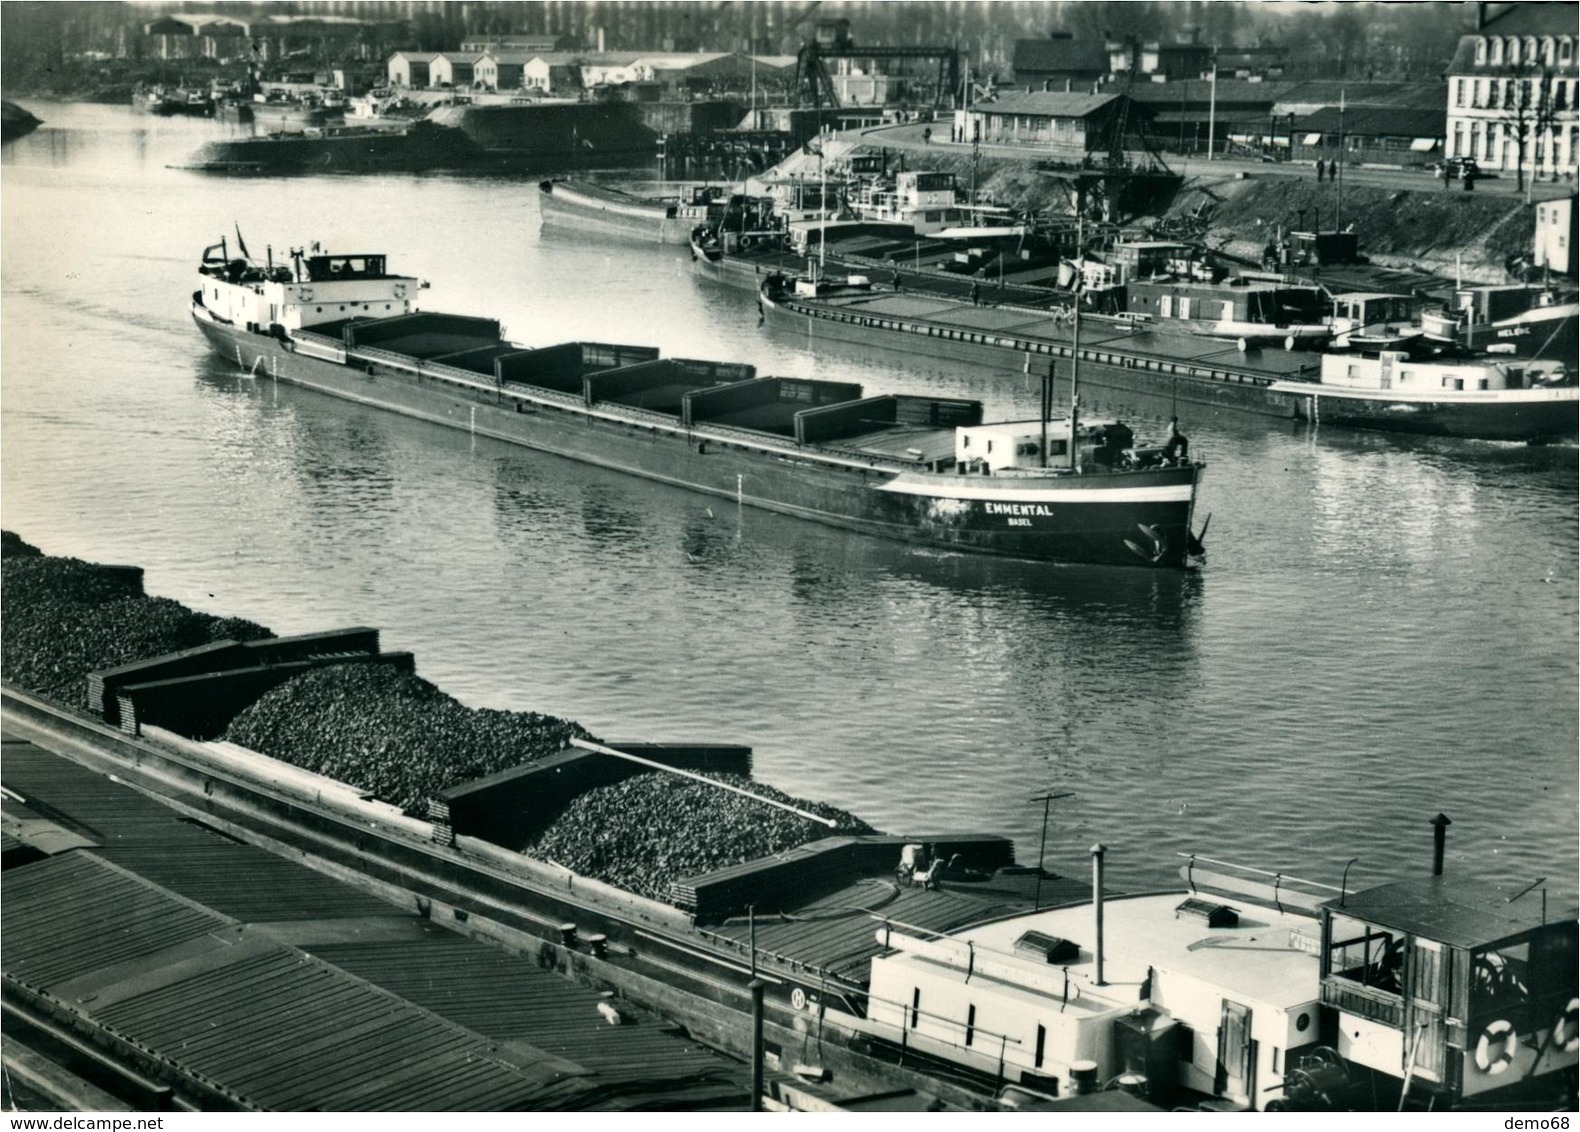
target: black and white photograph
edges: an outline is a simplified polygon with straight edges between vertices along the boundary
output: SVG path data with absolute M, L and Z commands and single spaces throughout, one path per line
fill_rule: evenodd
M 1459 1127 L 1565 1129 L 1580 1103 L 1580 383 L 1577 311 L 1580 2 L 1313 0 L 0 0 L 0 1056 L 6 1129 L 182 1132 L 204 1113 L 368 1114 L 416 1130 L 411 1113 L 542 1114 L 581 1124 L 615 1113 L 1057 1114 L 1081 1127 L 1162 1113 L 1463 1114 Z

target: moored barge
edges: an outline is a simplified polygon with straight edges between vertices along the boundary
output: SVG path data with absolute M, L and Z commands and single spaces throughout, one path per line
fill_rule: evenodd
M 501 340 L 497 321 L 414 310 L 420 279 L 388 273 L 383 255 L 292 254 L 290 266 L 229 258 L 223 242 L 206 251 L 190 314 L 217 353 L 247 370 L 365 404 L 847 530 L 946 549 L 1066 563 L 1183 568 L 1201 551 L 1191 521 L 1202 464 L 1185 458 L 1182 446 L 1140 447 L 1121 421 L 1072 418 L 986 423 L 980 402 L 899 395 L 868 396 L 855 384 L 756 375 L 753 366 L 660 357 L 653 347 L 577 342 L 532 349 Z
M 559 180 L 545 180 L 539 183 L 539 206 L 543 224 L 612 235 L 633 236 L 646 241 L 669 244 L 687 244 L 693 228 L 721 211 L 723 190 L 717 187 L 694 187 L 688 195 L 672 200 L 648 199 L 590 183 Z
M 1010 372 L 1041 372 L 1051 361 L 1071 359 L 1076 350 L 1072 312 L 1006 305 L 986 306 L 938 296 L 914 294 L 874 285 L 820 286 L 813 294 L 798 293 L 794 278 L 782 275 L 766 277 L 758 294 L 765 321 L 814 337 L 975 363 Z M 1302 407 L 1298 399 L 1274 386 L 1281 379 L 1300 379 L 1319 365 L 1315 356 L 1278 349 L 1240 351 L 1235 344 L 1190 334 L 1148 329 L 1132 319 L 1084 315 L 1079 350 L 1082 386 L 1261 416 L 1296 420 Z
M 1580 431 L 1580 391 L 1573 373 L 1562 363 L 1448 351 L 1429 356 L 1412 349 L 1384 349 L 1323 355 L 1320 382 L 1282 383 L 1277 387 L 1304 400 L 1303 416 L 1315 422 L 1420 434 L 1536 443 L 1575 437 Z

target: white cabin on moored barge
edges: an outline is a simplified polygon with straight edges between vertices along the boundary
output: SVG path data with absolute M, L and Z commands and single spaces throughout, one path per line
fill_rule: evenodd
M 1321 385 L 1342 389 L 1381 391 L 1435 397 L 1444 394 L 1538 388 L 1563 384 L 1567 368 L 1560 362 L 1478 356 L 1419 358 L 1404 350 L 1381 350 L 1374 353 L 1358 354 L 1332 353 L 1322 356 Z
M 1378 1105 L 1447 1108 L 1466 1102 L 1512 1104 L 1562 1102 L 1580 1056 L 1580 1000 L 1577 996 L 1577 927 L 1573 909 L 1550 913 L 1538 895 L 1435 875 L 1351 892 L 1270 872 L 1257 879 L 1202 868 L 1226 864 L 1195 857 L 1183 871 L 1191 891 L 1113 897 L 1005 917 L 944 934 L 887 922 L 876 931 L 883 952 L 872 960 L 866 1031 L 888 1047 L 937 1058 L 990 1078 L 1058 1097 L 1118 1086 L 1158 1104 L 1247 1109 L 1339 1109 Z
M 388 274 L 383 254 L 304 254 L 294 251 L 288 264 L 260 266 L 245 259 L 210 258 L 207 252 L 200 269 L 202 305 L 216 318 L 238 328 L 257 333 L 268 333 L 277 325 L 289 331 L 360 317 L 383 318 L 412 312 L 412 302 L 423 282 L 415 277 Z

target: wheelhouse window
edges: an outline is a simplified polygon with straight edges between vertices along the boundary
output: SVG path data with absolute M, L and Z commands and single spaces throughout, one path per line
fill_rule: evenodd
M 1329 975 L 1390 996 L 1399 996 L 1402 991 L 1405 940 L 1401 934 L 1335 913 L 1332 918 L 1331 933 L 1326 970 Z

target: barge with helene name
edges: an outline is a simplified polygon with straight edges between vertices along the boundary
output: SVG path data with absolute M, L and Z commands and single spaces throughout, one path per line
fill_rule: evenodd
M 504 341 L 494 320 L 415 311 L 419 279 L 387 272 L 385 256 L 291 252 L 289 265 L 230 258 L 224 241 L 205 250 L 190 314 L 215 351 L 243 369 L 375 407 L 839 528 L 936 548 L 1062 563 L 1186 568 L 1203 550 L 1191 523 L 1203 463 L 1186 458 L 1183 437 L 1155 447 L 1136 445 L 1131 430 L 1117 420 L 1042 417 L 1033 421 L 984 422 L 980 401 L 898 395 L 865 396 L 857 384 L 757 375 L 753 366 L 661 357 L 651 347 L 579 342 L 533 349 Z
M 1177 332 L 1145 319 L 1088 314 L 1078 343 L 1071 311 L 980 305 L 940 297 L 900 293 L 862 280 L 822 282 L 811 288 L 787 274 L 766 276 L 758 294 L 764 320 L 815 337 L 969 361 L 1028 372 L 1079 354 L 1082 386 L 1270 417 L 1460 438 L 1543 442 L 1576 434 L 1577 408 L 1573 362 L 1512 362 L 1493 354 L 1449 358 L 1440 388 L 1407 397 L 1382 374 L 1371 392 L 1348 387 L 1340 375 L 1365 366 L 1355 353 L 1312 354 Z M 1444 368 L 1445 362 L 1428 358 L 1408 368 L 1419 377 Z M 1409 352 L 1394 352 L 1388 356 L 1410 358 Z

